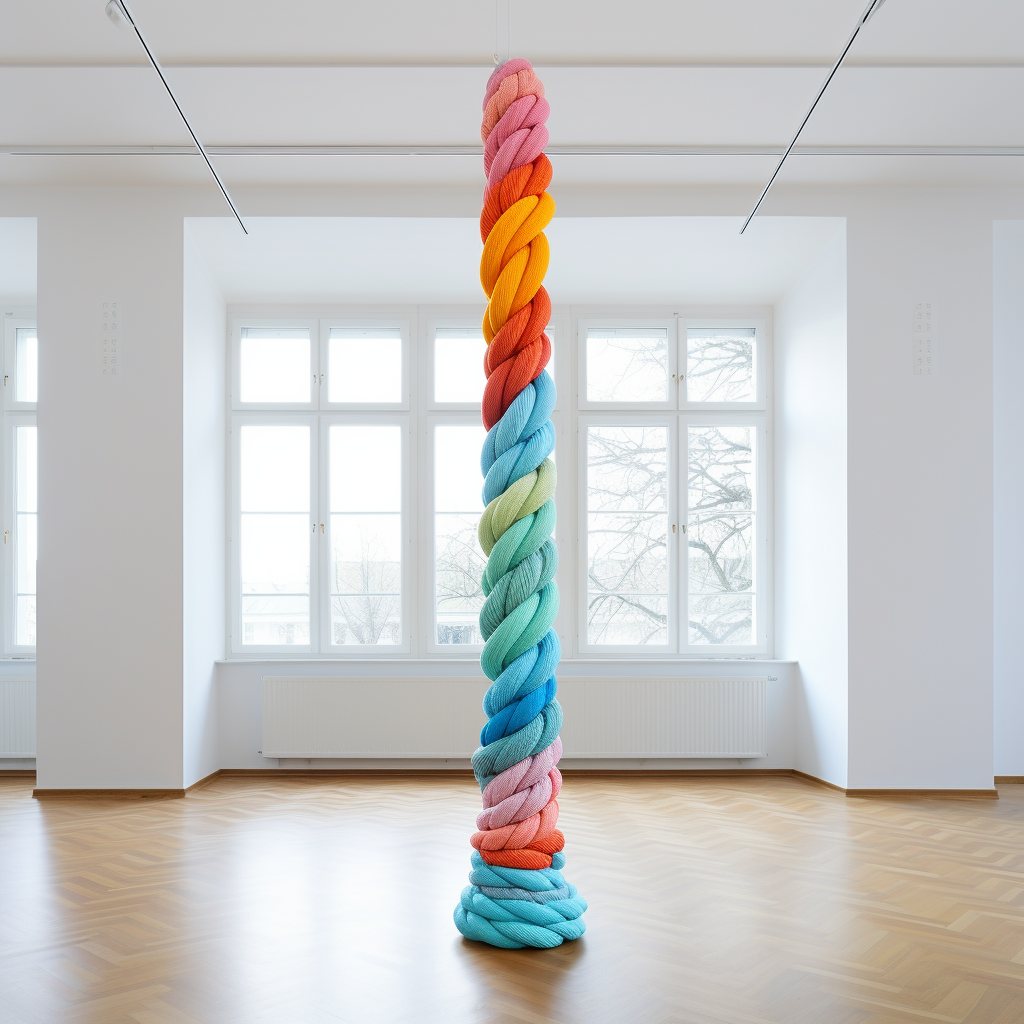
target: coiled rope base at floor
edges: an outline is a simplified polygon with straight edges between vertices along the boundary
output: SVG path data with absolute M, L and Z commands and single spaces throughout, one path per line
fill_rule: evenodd
M 485 602 L 479 619 L 485 643 L 480 665 L 492 683 L 483 700 L 488 720 L 471 763 L 482 791 L 483 809 L 477 819 L 470 881 L 455 912 L 455 923 L 464 936 L 506 948 L 554 946 L 583 934 L 586 903 L 562 876 L 564 836 L 557 828 L 562 711 L 556 699 L 555 671 L 561 651 L 552 626 L 558 609 L 557 552 L 552 536 L 555 523 L 554 429 L 550 419 L 556 392 L 546 368 L 552 350 L 546 331 L 551 312 L 550 298 L 542 285 L 550 254 L 544 230 L 555 212 L 548 189 L 552 167 L 546 156 L 548 106 L 541 83 L 528 61 L 516 59 L 494 70 L 486 89 L 482 130 L 487 186 L 481 218 L 481 281 L 489 300 L 484 320 L 486 382 L 482 408 L 487 435 L 481 457 L 485 509 L 479 525 L 479 539 L 488 559 L 482 582 Z

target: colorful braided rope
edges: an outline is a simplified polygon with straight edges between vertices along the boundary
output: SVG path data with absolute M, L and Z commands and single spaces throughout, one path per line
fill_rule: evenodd
M 486 598 L 479 620 L 485 642 L 480 664 L 492 683 L 483 701 L 488 720 L 472 762 L 484 803 L 472 841 L 470 885 L 463 891 L 454 921 L 464 936 L 505 948 L 550 947 L 583 935 L 585 902 L 562 876 L 564 835 L 557 829 L 562 712 L 555 696 L 560 644 L 552 627 L 558 607 L 557 551 L 553 540 L 555 469 L 549 457 L 556 439 L 550 416 L 555 400 L 554 382 L 545 370 L 552 350 L 546 331 L 552 307 L 542 283 L 550 257 L 544 229 L 554 215 L 554 202 L 546 191 L 553 172 L 546 156 L 548 106 L 541 83 L 528 61 L 516 58 L 496 69 L 487 84 L 482 129 L 487 186 L 481 218 L 481 280 L 489 301 L 482 326 L 488 346 L 485 361 L 486 382 L 482 409 L 487 435 L 481 457 L 486 508 L 479 523 L 479 539 L 488 559 L 481 584 Z

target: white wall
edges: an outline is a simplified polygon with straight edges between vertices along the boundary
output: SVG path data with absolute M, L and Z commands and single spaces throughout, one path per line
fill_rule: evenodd
M 1024 776 L 1024 674 L 1019 647 L 1024 611 L 1024 595 L 1019 584 L 1024 570 L 1024 532 L 1021 528 L 1021 517 L 1024 506 L 1024 445 L 1020 414 L 1022 382 L 1024 374 L 1024 221 L 996 221 L 994 225 L 993 280 L 994 494 L 994 769 L 997 776 Z
M 225 515 L 226 331 L 226 304 L 186 223 L 184 237 L 184 332 L 183 341 L 184 459 L 183 619 L 184 677 L 183 707 L 184 743 L 184 783 L 186 787 L 220 768 L 217 734 L 214 662 L 225 655 L 225 573 L 226 519 Z
M 984 788 L 992 781 L 992 220 L 1024 217 L 1024 198 L 1017 192 L 790 186 L 771 197 L 770 214 L 846 217 L 848 262 L 849 786 L 857 788 Z M 39 784 L 42 788 L 113 787 L 178 788 L 186 779 L 184 726 L 185 689 L 184 526 L 183 217 L 223 215 L 214 189 L 9 188 L 0 188 L 0 216 L 38 216 L 40 349 Z M 243 210 L 259 216 L 352 215 L 473 216 L 479 189 L 367 189 L 238 190 Z M 735 216 L 749 206 L 750 189 L 596 188 L 559 191 L 560 216 Z M 117 393 L 101 391 L 97 365 L 97 303 L 113 296 L 126 302 L 128 335 L 135 338 L 134 374 Z M 938 376 L 924 381 L 910 373 L 910 314 L 917 297 L 937 302 L 940 336 Z M 209 760 L 207 747 L 188 770 L 190 779 Z
M 262 675 L 358 676 L 420 676 L 429 687 L 429 677 L 479 678 L 479 702 L 487 686 L 476 659 L 412 662 L 365 660 L 354 662 L 228 662 L 217 665 L 218 715 L 222 768 L 327 768 L 337 766 L 331 761 L 264 758 L 259 753 L 262 741 Z M 791 663 L 723 659 L 682 664 L 665 662 L 627 663 L 579 659 L 561 661 L 558 678 L 620 676 L 743 677 L 768 676 L 768 757 L 737 760 L 705 760 L 644 762 L 618 758 L 596 763 L 563 758 L 564 767 L 610 767 L 622 770 L 645 767 L 726 768 L 793 768 L 796 755 L 796 714 L 798 667 Z M 423 767 L 469 767 L 468 757 L 462 761 L 424 762 Z M 346 761 L 348 767 L 382 767 L 392 763 L 370 758 L 364 762 Z M 467 750 L 476 748 L 476 736 L 466 735 Z M 472 718 L 477 708 L 465 708 L 464 720 Z M 365 711 L 375 713 L 369 703 Z
M 842 227 L 776 306 L 774 322 L 775 358 L 775 655 L 799 660 L 796 768 L 845 788 L 847 784 L 848 731 L 847 478 L 847 398 L 846 231 Z
M 850 724 L 849 781 L 850 788 L 991 788 L 993 783 L 992 738 L 992 213 L 969 192 L 959 196 L 925 189 L 862 197 L 848 221 L 848 247 Z M 919 299 L 932 302 L 937 324 L 937 371 L 930 377 L 912 375 L 912 308 Z
M 39 788 L 176 788 L 182 785 L 182 230 L 180 213 L 148 189 L 98 189 L 37 194 L 39 257 L 38 318 L 40 361 L 39 379 L 38 726 L 37 764 Z M 129 371 L 117 385 L 100 377 L 100 303 L 114 300 L 123 302 Z

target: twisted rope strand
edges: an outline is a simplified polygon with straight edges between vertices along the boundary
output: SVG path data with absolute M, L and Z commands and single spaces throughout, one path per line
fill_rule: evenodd
M 483 809 L 477 817 L 470 881 L 455 912 L 456 925 L 465 936 L 505 948 L 550 947 L 583 934 L 586 903 L 562 876 L 564 836 L 557 828 L 562 715 L 554 672 L 561 649 L 552 626 L 558 609 L 557 552 L 552 536 L 555 523 L 554 429 L 550 420 L 556 389 L 545 369 L 552 352 L 546 332 L 552 305 L 543 284 L 550 252 L 544 231 L 556 207 L 546 190 L 553 173 L 546 155 L 548 106 L 542 85 L 529 62 L 517 58 L 496 69 L 487 84 L 481 133 L 487 182 L 480 222 L 483 247 L 479 277 L 489 300 L 482 327 L 487 344 L 482 417 L 488 432 L 481 454 L 484 509 L 479 526 L 479 543 L 489 558 L 481 581 L 485 600 L 479 622 L 485 642 L 480 664 L 491 683 L 483 702 L 488 719 L 471 762 L 482 791 Z

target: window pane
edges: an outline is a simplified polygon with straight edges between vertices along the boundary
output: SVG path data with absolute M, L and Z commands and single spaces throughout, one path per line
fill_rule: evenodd
M 401 573 L 401 523 L 399 514 L 367 515 L 332 515 L 332 591 L 339 594 L 382 593 L 398 595 L 400 591 Z
M 686 377 L 687 399 L 691 402 L 751 402 L 756 401 L 755 330 L 751 328 L 733 329 L 691 329 L 687 331 L 687 362 Z
M 662 426 L 592 426 L 588 428 L 588 476 L 587 499 L 589 511 L 667 511 L 667 428 Z
M 480 452 L 485 436 L 482 426 L 438 426 L 435 431 L 435 594 L 436 638 L 438 644 L 481 644 L 483 640 L 477 619 L 484 601 L 480 581 L 486 560 L 477 540 L 477 527 L 483 508 L 481 493 Z
M 653 329 L 589 329 L 587 333 L 586 358 L 587 368 L 587 400 L 593 402 L 665 402 L 668 398 L 669 365 L 668 360 L 668 328 Z
M 15 643 L 20 646 L 34 646 L 36 642 L 36 621 L 37 503 L 37 430 L 35 426 L 20 426 L 15 428 L 15 603 Z
M 241 576 L 242 592 L 246 594 L 309 594 L 309 554 L 311 530 L 308 515 L 297 514 L 243 513 L 241 519 Z
M 282 645 L 310 645 L 309 625 L 309 597 L 262 595 L 242 597 L 243 645 L 267 646 Z
M 467 512 L 479 517 L 483 510 L 482 494 L 483 480 L 480 467 L 481 452 L 486 433 L 482 426 L 440 425 L 435 428 L 435 510 L 439 512 Z
M 16 508 L 17 512 L 35 513 L 37 509 L 37 428 L 33 426 L 18 426 L 15 431 L 16 485 Z
M 37 514 L 18 513 L 16 527 L 18 532 L 16 578 L 16 589 L 19 595 L 34 595 L 36 591 L 37 531 Z
M 334 425 L 330 428 L 331 512 L 399 512 L 401 508 L 401 427 L 397 425 L 347 425 Z
M 590 587 L 601 592 L 668 593 L 667 536 L 667 516 L 659 513 L 626 512 L 622 513 L 589 513 L 588 518 Z
M 329 352 L 328 401 L 333 402 L 356 403 L 398 403 L 402 401 L 402 344 L 401 331 L 397 328 L 331 328 L 328 345 Z
M 331 644 L 355 645 L 397 644 L 402 642 L 401 602 L 402 529 L 401 520 L 402 463 L 401 458 L 402 428 L 397 425 L 345 425 L 330 427 L 331 561 Z
M 35 328 L 17 328 L 16 333 L 15 374 L 15 401 L 20 402 L 29 402 L 33 403 L 37 402 L 38 366 L 38 357 L 37 334 Z
M 592 593 L 588 594 L 588 642 L 593 645 L 666 645 L 668 641 L 668 595 L 623 595 Z
M 753 611 L 753 594 L 690 597 L 689 641 L 691 645 L 750 645 L 754 643 Z
M 434 358 L 434 397 L 437 402 L 481 403 L 486 378 L 483 364 L 487 346 L 480 330 L 438 329 L 435 333 Z
M 753 587 L 754 546 L 753 515 L 740 515 L 712 515 L 691 517 L 688 528 L 689 584 L 691 594 L 748 591 Z
M 241 508 L 243 512 L 308 512 L 310 496 L 310 427 L 303 425 L 246 425 L 241 428 Z
M 754 484 L 754 464 L 753 445 L 755 428 L 747 426 L 716 427 L 712 426 L 690 426 L 688 433 L 688 503 L 690 510 L 748 510 L 753 508 Z
M 355 596 L 332 596 L 332 644 L 343 645 L 401 644 L 400 598 L 396 595 L 359 595 Z
M 310 644 L 309 611 L 311 524 L 310 515 L 310 427 L 303 425 L 246 425 L 241 428 L 241 499 L 240 556 L 242 603 L 242 644 L 247 645 L 306 645 Z
M 667 428 L 663 426 L 589 426 L 587 438 L 588 567 L 587 643 L 598 645 L 667 645 L 669 572 L 668 559 Z
M 690 645 L 749 645 L 754 643 L 755 532 L 755 476 L 754 455 L 755 427 L 746 426 L 713 427 L 691 426 L 688 432 L 688 636 Z
M 311 348 L 308 328 L 242 328 L 240 346 L 240 397 L 243 402 L 275 402 L 308 403 L 311 399 Z

